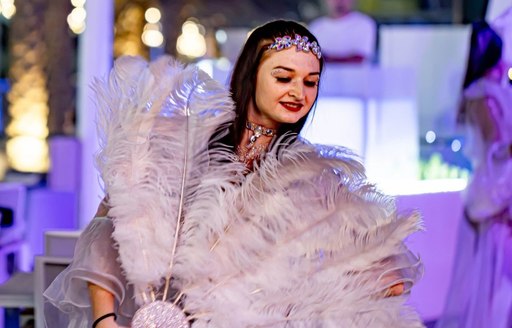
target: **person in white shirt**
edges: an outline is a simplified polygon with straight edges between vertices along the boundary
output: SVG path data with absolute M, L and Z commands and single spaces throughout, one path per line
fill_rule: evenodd
M 326 4 L 329 10 L 329 16 L 322 16 L 312 21 L 309 25 L 310 30 L 319 40 L 322 45 L 322 49 L 325 60 L 329 62 L 348 63 L 355 63 L 370 62 L 374 59 L 376 50 L 376 45 L 377 25 L 374 19 L 363 13 L 353 10 L 354 0 L 326 0 Z

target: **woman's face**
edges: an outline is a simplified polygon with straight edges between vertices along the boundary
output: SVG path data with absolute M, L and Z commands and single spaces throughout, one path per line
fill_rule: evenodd
M 255 104 L 249 105 L 248 120 L 269 128 L 278 128 L 281 123 L 295 123 L 309 113 L 317 95 L 320 72 L 320 64 L 318 58 L 310 52 L 295 51 L 297 49 L 293 46 L 287 49 L 279 51 L 270 50 L 265 53 L 260 64 L 257 74 L 255 97 Z

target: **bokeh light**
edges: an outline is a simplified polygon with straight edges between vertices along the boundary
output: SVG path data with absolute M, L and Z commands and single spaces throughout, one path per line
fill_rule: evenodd
M 430 144 L 431 143 L 433 143 L 436 139 L 436 134 L 435 132 L 430 130 L 426 132 L 425 137 L 426 142 Z
M 71 0 L 71 4 L 75 7 L 84 7 L 85 5 L 86 0 Z
M 451 148 L 453 152 L 457 152 L 461 150 L 462 145 L 460 141 L 461 140 L 455 139 L 451 142 Z
M 14 4 L 14 0 L 0 0 L 0 11 L 1 15 L 5 17 L 7 19 L 11 19 L 14 15 L 16 12 L 16 8 Z
M 161 13 L 159 9 L 152 7 L 150 8 L 148 8 L 145 13 L 145 19 L 148 23 L 155 24 L 159 22 L 161 18 Z
M 74 34 L 80 34 L 84 32 L 86 27 L 86 20 L 87 14 L 85 8 L 83 7 L 85 4 L 85 0 L 72 0 L 71 2 L 75 7 L 67 17 L 67 22 L 70 29 Z
M 193 58 L 197 58 L 201 57 L 205 55 L 207 50 L 206 47 L 206 41 L 204 36 L 200 31 L 204 31 L 204 27 L 199 24 L 189 20 L 184 23 L 182 27 L 182 34 L 178 38 L 176 47 L 178 52 L 183 55 L 189 57 Z
M 6 146 L 6 151 L 10 166 L 20 171 L 29 172 L 37 172 L 39 173 L 47 171 L 49 166 L 49 150 L 46 140 L 28 136 L 17 136 L 7 141 Z
M 158 27 L 154 28 L 153 24 L 147 24 L 144 29 L 143 33 L 142 34 L 142 39 L 143 43 L 150 47 L 160 47 L 163 43 L 164 39 L 163 35 Z
M 227 34 L 224 30 L 220 29 L 216 31 L 215 36 L 216 39 L 218 43 L 222 44 L 226 42 L 227 40 Z

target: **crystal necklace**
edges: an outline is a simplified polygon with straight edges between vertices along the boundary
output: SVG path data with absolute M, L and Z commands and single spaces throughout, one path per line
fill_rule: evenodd
M 258 125 L 249 121 L 246 122 L 246 127 L 247 129 L 252 131 L 253 133 L 249 140 L 251 142 L 245 147 L 249 148 L 252 147 L 259 137 L 263 135 L 265 136 L 272 137 L 276 134 L 276 130 L 264 127 L 260 125 Z
M 252 162 L 256 159 L 260 157 L 260 155 L 266 151 L 266 145 L 255 145 L 256 141 L 262 136 L 272 137 L 276 135 L 277 131 L 275 129 L 267 128 L 257 124 L 247 121 L 245 127 L 253 133 L 249 139 L 249 143 L 245 147 L 239 146 L 237 148 L 237 156 L 239 161 L 244 163 L 249 167 L 247 168 L 252 168 Z

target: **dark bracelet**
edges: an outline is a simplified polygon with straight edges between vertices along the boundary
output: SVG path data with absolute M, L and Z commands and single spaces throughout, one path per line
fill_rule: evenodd
M 117 317 L 116 313 L 112 312 L 104 315 L 95 320 L 92 325 L 92 328 L 96 328 L 96 327 L 99 323 L 100 322 L 105 319 L 112 316 L 114 317 L 114 322 L 117 318 Z

